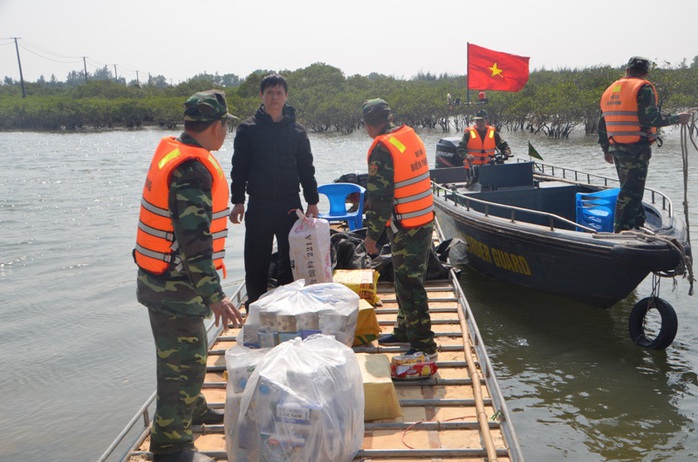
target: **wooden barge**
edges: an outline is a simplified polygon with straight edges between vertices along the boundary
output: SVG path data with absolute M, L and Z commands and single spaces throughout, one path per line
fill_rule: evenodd
M 451 269 L 447 279 L 426 281 L 433 329 L 439 346 L 436 375 L 425 379 L 394 381 L 403 415 L 398 418 L 365 422 L 363 445 L 353 461 L 483 461 L 518 462 L 524 460 L 511 419 L 473 315 L 457 279 L 456 271 Z M 153 456 L 148 452 L 150 423 L 154 412 L 155 398 L 154 392 L 101 457 L 99 461 L 116 460 L 132 462 L 150 460 Z M 239 329 L 232 328 L 226 332 L 212 325 L 206 378 L 203 392 L 212 407 L 223 408 L 226 400 L 225 351 L 235 344 Z M 223 425 L 194 426 L 196 448 L 216 460 L 228 460 Z M 378 289 L 381 304 L 375 308 L 376 316 L 385 333 L 389 332 L 395 320 L 398 306 L 392 284 L 379 282 Z M 368 346 L 354 347 L 356 353 L 393 356 L 404 353 L 408 348 L 399 346 L 383 347 L 374 342 Z M 245 289 L 242 285 L 231 298 L 239 305 L 245 300 Z M 443 237 L 435 235 L 435 244 Z

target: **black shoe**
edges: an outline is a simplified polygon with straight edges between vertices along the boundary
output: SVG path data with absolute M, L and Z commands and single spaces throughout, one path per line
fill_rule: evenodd
M 405 339 L 405 340 L 399 338 L 392 334 L 391 334 L 380 337 L 378 340 L 378 345 L 409 345 L 409 341 Z
M 436 361 L 438 358 L 438 351 L 435 351 L 431 353 L 429 353 L 422 351 L 416 350 L 415 348 L 411 348 L 404 354 L 407 355 L 411 355 L 419 353 L 421 353 L 425 355 L 427 360 L 432 361 Z
M 153 462 L 214 462 L 214 459 L 193 449 L 186 449 L 178 452 L 166 454 L 153 454 Z
M 214 409 L 209 407 L 205 413 L 197 417 L 192 417 L 192 425 L 199 425 L 206 424 L 208 425 L 223 424 L 224 420 L 224 411 L 222 410 Z

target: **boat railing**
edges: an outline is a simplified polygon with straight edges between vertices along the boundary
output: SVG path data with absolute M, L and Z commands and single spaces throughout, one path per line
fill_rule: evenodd
M 556 230 L 555 226 L 556 222 L 563 223 L 571 227 L 584 230 L 593 233 L 598 233 L 595 229 L 575 222 L 564 217 L 551 213 L 488 201 L 457 192 L 457 188 L 452 188 L 447 185 L 443 185 L 432 182 L 433 193 L 447 201 L 451 200 L 455 206 L 464 206 L 469 212 L 474 202 L 483 206 L 483 212 L 485 216 L 490 216 L 490 209 L 499 209 L 509 211 L 509 220 L 513 223 L 517 223 L 516 212 L 530 214 L 547 218 L 548 226 L 552 232 Z M 501 218 L 499 215 L 494 215 Z
M 607 187 L 617 187 L 621 184 L 618 179 L 575 169 L 574 168 L 562 167 L 536 161 L 534 164 L 534 171 L 544 175 L 560 179 L 572 181 L 576 183 L 585 183 L 591 185 Z M 673 217 L 673 204 L 669 197 L 659 191 L 645 186 L 645 192 L 644 196 L 648 198 L 650 202 L 655 205 L 659 205 L 661 209 L 666 211 L 669 217 Z M 517 158 L 517 162 L 526 161 Z
M 131 451 L 135 448 L 141 445 L 149 433 L 151 422 L 151 409 L 154 405 L 157 394 L 155 390 L 133 417 L 100 457 L 97 462 L 103 462 L 108 461 L 116 450 L 120 447 L 125 444 L 126 439 L 136 431 L 139 433 L 135 436 L 125 452 L 117 459 L 121 461 L 127 460 Z M 216 326 L 214 322 L 210 322 L 207 328 L 209 347 L 214 343 L 216 339 L 223 329 L 223 325 Z M 241 306 L 246 295 L 244 290 L 245 284 L 238 281 L 239 285 L 234 293 L 230 298 L 236 306 Z M 225 287 L 231 284 L 224 284 Z

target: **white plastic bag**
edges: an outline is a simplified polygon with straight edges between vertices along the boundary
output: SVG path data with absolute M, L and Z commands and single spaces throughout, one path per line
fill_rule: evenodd
M 294 280 L 304 279 L 307 284 L 332 282 L 331 244 L 330 240 L 329 221 L 322 219 L 305 217 L 301 210 L 297 209 L 298 220 L 296 221 L 289 234 L 289 256 Z
M 237 423 L 240 412 L 240 405 L 244 390 L 250 377 L 258 365 L 270 350 L 268 349 L 251 349 L 238 344 L 236 344 L 227 350 L 225 354 L 226 369 L 228 374 L 226 390 L 226 397 L 224 411 L 224 429 L 226 437 L 226 448 L 229 460 L 234 462 L 235 456 L 232 447 L 235 432 L 237 431 Z
M 229 461 L 241 462 L 350 462 L 361 447 L 364 436 L 364 392 L 360 368 L 353 350 L 329 336 L 317 334 L 303 340 L 298 338 L 278 345 L 267 353 L 249 378 L 241 399 L 238 418 L 231 433 L 232 443 L 228 450 Z
M 238 343 L 254 348 L 271 347 L 296 337 L 304 338 L 317 333 L 332 335 L 339 341 L 348 346 L 352 346 L 358 318 L 359 304 L 359 296 L 345 285 L 337 283 L 322 283 L 305 286 L 305 280 L 300 280 L 275 288 L 265 294 L 249 306 L 249 312 L 244 325 L 237 339 Z

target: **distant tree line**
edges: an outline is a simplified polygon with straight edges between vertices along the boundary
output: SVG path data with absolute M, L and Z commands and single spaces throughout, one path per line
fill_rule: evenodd
M 478 105 L 477 90 L 467 90 L 466 76 L 419 74 L 409 81 L 379 74 L 345 76 L 341 69 L 322 63 L 316 63 L 302 69 L 278 71 L 290 81 L 289 103 L 298 109 L 298 119 L 311 131 L 350 133 L 362 126 L 360 110 L 363 100 L 378 97 L 388 100 L 397 121 L 414 127 L 439 128 L 444 132 L 460 131 L 479 108 L 486 107 L 492 124 L 512 130 L 523 130 L 553 138 L 567 138 L 578 126 L 588 135 L 595 131 L 599 116 L 599 98 L 609 84 L 624 74 L 624 68 L 607 66 L 578 69 L 538 70 L 531 72 L 528 84 L 519 93 L 487 92 L 485 106 Z M 53 75 L 48 82 L 42 77 L 35 82 L 25 82 L 25 99 L 20 84 L 6 76 L 0 88 L 0 130 L 72 130 L 124 128 L 155 126 L 171 129 L 181 125 L 184 100 L 194 92 L 212 88 L 225 89 L 231 112 L 243 119 L 253 114 L 259 105 L 259 82 L 270 70 L 259 70 L 242 79 L 233 74 L 220 75 L 200 74 L 176 86 L 168 85 L 162 76 L 131 82 L 115 77 L 106 66 L 86 79 L 82 73 L 72 72 L 64 83 L 57 81 Z M 663 112 L 674 112 L 698 105 L 698 55 L 689 66 L 686 62 L 674 66 L 666 63 L 651 70 L 650 79 L 658 89 Z M 447 93 L 452 96 L 451 105 L 447 101 Z

